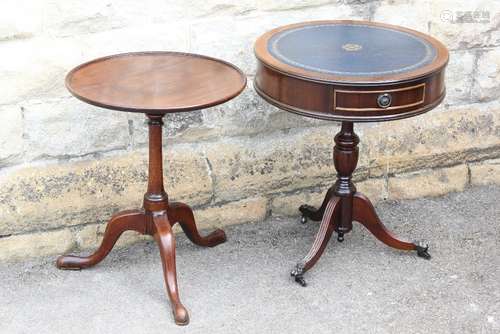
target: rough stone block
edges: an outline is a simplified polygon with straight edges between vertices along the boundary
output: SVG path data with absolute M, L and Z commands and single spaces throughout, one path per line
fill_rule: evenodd
M 232 200 L 258 194 L 274 193 L 307 187 L 329 180 L 334 173 L 332 157 L 332 130 L 325 127 L 320 129 L 295 131 L 291 130 L 289 134 L 263 135 L 259 136 L 257 140 L 250 142 L 246 139 L 229 139 L 224 142 L 206 146 L 206 153 L 215 178 L 214 183 L 216 200 Z
M 228 139 L 223 142 L 214 143 L 205 145 L 206 155 L 212 168 L 214 179 L 215 189 L 214 193 L 217 200 L 232 200 L 248 196 L 276 193 L 319 185 L 325 182 L 330 185 L 335 175 L 332 156 L 333 146 L 333 138 L 338 129 L 338 124 L 316 128 L 300 129 L 292 129 L 283 133 L 273 133 L 266 135 L 260 135 L 250 143 L 247 138 Z M 368 161 L 361 157 L 356 175 L 357 179 L 366 177 L 367 173 L 366 168 Z
M 478 163 L 474 163 L 469 165 L 470 171 L 470 175 L 471 179 L 470 181 L 472 185 L 484 185 L 495 184 L 500 185 L 500 159 L 496 159 L 492 160 L 488 160 Z
M 253 12 L 258 8 L 255 0 L 241 0 L 236 2 L 232 1 L 209 0 L 201 2 L 197 0 L 189 0 L 187 1 L 183 1 L 177 2 L 181 9 L 180 11 L 179 11 L 183 18 L 188 17 L 192 19 L 212 17 L 230 16 L 237 17 L 249 14 Z
M 16 105 L 11 105 L 9 106 L 0 106 L 0 124 L 2 124 L 2 131 L 0 131 L 0 166 L 11 164 L 21 160 L 23 156 L 23 117 L 21 108 Z
M 40 1 L 20 0 L 2 0 L 2 9 L 0 12 L 0 22 L 3 22 L 0 26 L 0 41 L 29 38 L 42 30 L 43 22 L 43 16 L 40 14 L 43 12 L 44 2 Z
M 253 54 L 253 44 L 259 35 L 265 32 L 265 27 L 269 26 L 269 20 L 265 17 L 260 18 L 260 24 L 257 24 L 258 19 L 254 18 L 242 17 L 238 18 L 236 23 L 234 18 L 225 18 L 211 19 L 194 23 L 191 28 L 191 36 L 190 43 L 192 52 L 203 54 L 226 60 L 231 62 L 243 70 L 247 74 L 251 74 L 255 72 L 256 65 L 255 58 Z M 224 30 L 224 34 L 219 33 Z
M 242 15 L 255 9 L 254 0 L 241 0 L 236 3 L 212 0 L 204 1 L 189 0 L 185 1 L 164 1 L 160 0 L 130 1 L 125 2 L 117 0 L 102 1 L 94 0 L 83 2 L 56 0 L 45 5 L 45 29 L 48 33 L 60 37 L 95 33 L 105 31 L 110 31 L 124 27 L 131 27 L 139 29 L 150 24 L 167 24 L 184 21 L 188 22 L 202 18 L 232 15 Z M 143 37 L 148 38 L 145 34 Z
M 53 101 L 40 101 L 21 103 L 24 112 L 25 122 L 25 140 L 27 147 L 26 158 L 30 159 L 72 156 L 81 156 L 89 154 L 127 148 L 130 142 L 128 123 L 126 114 L 122 112 L 107 110 L 89 105 L 74 98 L 66 98 Z
M 409 28 L 425 33 L 428 33 L 429 20 L 430 16 L 430 4 L 427 0 L 419 1 L 392 1 L 382 1 L 379 6 L 376 7 L 373 16 L 373 21 L 403 26 Z
M 473 88 L 473 97 L 480 101 L 485 101 L 498 100 L 500 97 L 500 48 L 496 48 L 489 50 L 487 50 L 481 53 L 477 62 L 477 73 L 475 79 L 475 84 Z
M 194 214 L 197 225 L 201 229 L 206 229 L 208 233 L 213 227 L 221 227 L 229 225 L 253 222 L 258 222 L 262 221 L 266 218 L 268 209 L 268 202 L 267 198 L 261 197 L 256 197 L 252 198 L 247 198 L 237 201 L 214 205 L 201 209 L 194 209 Z
M 123 14 L 129 10 L 137 10 L 136 15 L 136 20 L 145 16 L 140 15 L 142 10 L 146 10 L 148 1 L 141 3 L 127 2 L 126 6 L 120 6 L 114 1 L 106 1 L 90 0 L 85 2 L 56 0 L 47 3 L 44 7 L 44 18 L 46 21 L 44 25 L 45 32 L 57 37 L 66 37 L 78 34 L 94 33 L 100 31 L 119 28 L 125 24 L 124 20 L 120 18 L 120 7 Z M 155 11 L 151 13 L 159 13 Z
M 164 122 L 163 132 L 164 144 L 168 146 L 174 143 L 187 142 L 194 142 L 210 138 L 213 134 L 204 124 L 202 111 L 193 111 L 191 112 L 166 114 L 163 120 Z M 148 127 L 147 120 L 144 114 L 134 113 L 128 113 L 127 117 L 129 121 L 133 147 L 140 147 L 148 145 Z
M 412 173 L 390 176 L 388 180 L 388 191 L 389 199 L 410 199 L 422 197 L 429 197 L 440 196 L 450 192 L 463 191 L 467 185 L 468 179 L 468 169 L 466 165 L 459 165 L 454 167 L 431 170 L 424 170 Z
M 450 54 L 450 59 L 447 67 L 445 76 L 446 80 L 446 91 L 447 95 L 444 102 L 445 104 L 452 105 L 458 104 L 466 102 L 471 103 L 471 92 L 474 80 L 474 74 L 473 74 L 475 63 L 475 54 L 470 51 L 452 51 Z
M 387 199 L 388 198 L 387 183 L 386 179 L 381 178 L 377 179 L 370 178 L 356 184 L 357 191 L 362 193 L 369 198 L 372 203 L 374 204 Z
M 18 235 L 0 238 L 0 261 L 8 261 L 23 259 L 31 257 L 37 257 L 55 254 L 63 254 L 69 251 L 74 245 L 75 241 L 69 229 L 57 231 L 46 231 L 32 234 Z
M 364 127 L 364 132 L 361 139 L 366 149 L 359 154 L 368 155 L 370 176 L 374 177 L 394 173 L 400 173 L 406 171 L 438 167 L 444 165 L 457 164 L 469 160 L 475 160 L 487 157 L 491 154 L 496 154 L 492 147 L 497 147 L 500 143 L 500 105 L 497 101 L 486 104 L 475 104 L 459 106 L 440 107 L 424 115 L 394 122 L 378 123 L 373 126 Z
M 165 188 L 169 196 L 170 200 L 185 202 L 191 206 L 206 204 L 212 199 L 213 195 L 213 181 L 212 183 L 213 172 L 206 159 L 205 154 L 200 146 L 188 144 L 180 144 L 178 145 L 171 145 L 164 150 L 164 162 Z
M 64 84 L 65 75 L 71 67 L 82 62 L 80 51 L 81 46 L 72 39 L 55 39 L 50 37 L 42 36 L 43 37 L 21 40 L 16 40 L 0 43 L 0 54 L 2 54 L 2 61 L 0 65 L 0 105 L 15 103 L 42 98 L 55 98 L 69 96 Z
M 14 233 L 18 234 L 38 230 L 107 221 L 113 212 L 123 209 L 139 208 L 142 203 L 142 197 L 146 190 L 147 180 L 147 152 L 137 152 L 119 156 L 114 156 L 96 160 L 74 162 L 63 164 L 42 165 L 15 169 L 3 173 L 0 177 L 0 235 Z M 179 145 L 165 151 L 165 186 L 172 200 L 181 200 L 192 205 L 206 204 L 212 197 L 212 181 L 203 155 L 190 147 Z
M 288 194 L 278 195 L 272 199 L 271 204 L 271 212 L 273 216 L 294 216 L 299 217 L 300 213 L 298 209 L 301 205 L 306 204 L 311 205 L 317 207 L 321 206 L 326 193 L 328 187 L 318 187 L 318 189 L 310 190 L 304 190 L 297 193 L 292 194 Z
M 481 0 L 475 1 L 465 1 L 441 0 L 439 1 L 431 1 L 430 29 L 430 33 L 445 44 L 450 49 L 466 49 L 476 47 L 487 47 L 499 45 L 500 40 L 498 33 L 498 28 L 500 24 L 500 3 L 496 1 Z M 487 17 L 483 17 L 483 13 L 486 13 Z
M 70 39 L 76 41 L 81 54 L 81 58 L 80 62 L 114 54 L 141 51 L 155 51 L 159 50 L 183 52 L 189 51 L 189 24 L 183 20 L 172 20 L 159 23 L 144 22 L 144 24 L 136 25 L 130 24 L 122 28 L 110 30 L 106 30 L 95 33 L 72 36 Z M 76 62 L 73 66 L 79 65 Z
M 301 10 L 305 8 L 312 7 L 322 6 L 323 5 L 329 4 L 333 1 L 327 0 L 311 0 L 313 1 L 305 0 L 275 0 L 271 1 L 263 0 L 256 0 L 257 8 L 264 11 L 272 11 L 295 10 Z

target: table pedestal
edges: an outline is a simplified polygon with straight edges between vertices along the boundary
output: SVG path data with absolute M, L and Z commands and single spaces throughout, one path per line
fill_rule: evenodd
M 61 269 L 81 269 L 93 266 L 102 261 L 109 253 L 122 233 L 129 230 L 153 236 L 158 245 L 163 266 L 164 277 L 168 294 L 171 302 L 175 321 L 178 325 L 186 325 L 189 321 L 188 310 L 180 303 L 176 274 L 175 251 L 175 241 L 171 226 L 178 222 L 187 236 L 192 242 L 200 246 L 211 247 L 215 246 L 226 241 L 225 231 L 218 229 L 205 237 L 201 236 L 197 229 L 191 208 L 186 204 L 177 202 L 169 203 L 163 184 L 162 149 L 162 116 L 154 115 L 148 115 L 149 121 L 149 171 L 148 188 L 144 198 L 144 209 L 123 211 L 114 215 L 108 223 L 101 245 L 95 253 L 86 257 L 82 257 L 70 255 L 57 258 L 57 267 Z
M 396 249 L 417 251 L 418 256 L 429 259 L 428 246 L 424 242 L 414 243 L 398 239 L 382 224 L 372 204 L 367 197 L 357 191 L 351 179 L 358 160 L 358 149 L 359 137 L 353 132 L 353 122 L 342 122 L 341 131 L 335 136 L 334 159 L 334 164 L 337 171 L 337 181 L 327 192 L 326 196 L 319 210 L 309 205 L 303 205 L 298 209 L 302 214 L 302 223 L 306 222 L 308 218 L 317 221 L 321 221 L 319 230 L 312 247 L 307 255 L 296 266 L 290 273 L 300 285 L 306 286 L 303 274 L 314 266 L 321 256 L 334 230 L 338 233 L 338 241 L 343 242 L 345 233 L 352 231 L 352 221 L 357 221 L 367 228 L 375 237 L 385 244 Z

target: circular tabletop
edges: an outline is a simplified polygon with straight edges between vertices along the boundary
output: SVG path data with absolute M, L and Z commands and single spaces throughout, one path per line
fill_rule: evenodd
M 158 114 L 195 110 L 213 106 L 227 101 L 238 95 L 246 87 L 246 76 L 235 66 L 222 60 L 200 55 L 184 53 L 159 51 L 157 52 L 139 52 L 119 54 L 101 58 L 80 65 L 68 73 L 66 80 L 66 86 L 73 95 L 86 102 L 103 108 L 125 111 Z
M 329 120 L 368 121 L 381 121 L 408 117 L 430 110 L 439 104 L 445 96 L 444 71 L 449 57 L 448 51 L 442 43 L 430 36 L 407 28 L 368 21 L 336 20 L 306 22 L 288 25 L 271 30 L 259 37 L 255 44 L 255 53 L 258 64 L 254 87 L 259 94 L 269 102 L 283 109 L 306 116 Z
M 266 33 L 259 38 L 255 45 L 255 52 L 258 59 L 275 68 L 291 74 L 316 81 L 358 83 L 384 83 L 405 80 L 410 80 L 427 74 L 446 65 L 448 58 L 448 52 L 442 43 L 432 37 L 410 29 L 381 23 L 362 21 L 338 20 L 340 21 L 319 21 L 294 24 L 277 28 Z

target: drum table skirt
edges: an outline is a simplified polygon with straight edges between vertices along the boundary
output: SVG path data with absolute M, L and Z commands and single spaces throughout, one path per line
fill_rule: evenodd
M 143 52 L 117 55 L 98 59 L 79 66 L 70 72 L 66 79 L 66 86 L 72 94 L 85 102 L 105 108 L 123 111 L 145 113 L 149 121 L 149 177 L 147 191 L 144 197 L 143 209 L 123 211 L 114 215 L 107 225 L 101 245 L 96 252 L 89 256 L 83 257 L 69 255 L 58 258 L 57 265 L 59 269 L 81 269 L 95 265 L 104 259 L 111 250 L 123 231 L 132 230 L 153 236 L 158 244 L 163 265 L 165 283 L 172 305 L 175 322 L 182 326 L 189 322 L 188 312 L 180 301 L 177 283 L 175 257 L 175 241 L 172 231 L 172 225 L 179 223 L 188 238 L 197 245 L 212 247 L 226 241 L 226 236 L 222 230 L 217 230 L 203 238 L 198 232 L 191 208 L 186 204 L 178 202 L 169 202 L 163 183 L 162 152 L 162 119 L 166 113 L 183 112 L 205 108 L 225 102 L 237 96 L 246 86 L 246 78 L 240 70 L 228 63 L 204 56 L 170 52 Z
M 345 233 L 351 231 L 353 220 L 361 223 L 377 238 L 388 246 L 399 249 L 416 251 L 419 256 L 429 259 L 428 244 L 404 241 L 393 235 L 381 222 L 368 198 L 357 191 L 351 179 L 357 164 L 359 139 L 353 128 L 353 122 L 371 122 L 395 120 L 414 116 L 428 111 L 437 106 L 445 96 L 444 72 L 448 59 L 448 51 L 439 41 L 427 35 L 405 28 L 384 24 L 360 21 L 317 21 L 290 25 L 271 30 L 260 37 L 255 44 L 255 53 L 258 63 L 254 86 L 259 95 L 277 107 L 302 116 L 342 122 L 340 132 L 336 135 L 333 154 L 337 177 L 335 184 L 329 189 L 323 202 L 319 208 L 303 204 L 299 209 L 304 223 L 308 219 L 321 222 L 317 236 L 308 254 L 296 265 L 291 274 L 300 285 L 306 286 L 303 274 L 317 262 L 334 230 L 338 235 L 338 241 L 343 241 Z

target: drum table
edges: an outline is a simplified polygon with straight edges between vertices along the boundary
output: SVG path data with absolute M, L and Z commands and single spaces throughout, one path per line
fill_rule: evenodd
M 63 256 L 58 258 L 57 267 L 61 269 L 80 269 L 90 267 L 102 261 L 111 250 L 118 238 L 124 231 L 132 230 L 153 236 L 158 244 L 163 265 L 164 278 L 172 306 L 175 322 L 181 326 L 189 322 L 188 312 L 180 301 L 177 284 L 175 257 L 175 241 L 171 227 L 178 222 L 188 238 L 197 245 L 212 247 L 226 241 L 226 236 L 222 230 L 217 230 L 205 237 L 199 235 L 191 208 L 186 204 L 178 202 L 169 202 L 163 184 L 162 151 L 162 119 L 166 113 L 183 112 L 205 108 L 225 102 L 237 96 L 246 86 L 246 78 L 242 72 L 234 66 L 223 61 L 199 55 L 169 52 L 143 52 L 123 54 L 97 59 L 79 66 L 72 70 L 66 78 L 66 86 L 73 95 L 85 102 L 105 108 L 123 111 L 145 113 L 149 121 L 149 175 L 147 192 L 144 197 L 143 209 L 125 211 L 115 214 L 107 225 L 102 243 L 96 252 L 87 257 Z
M 343 241 L 345 233 L 351 231 L 353 220 L 361 223 L 377 238 L 388 246 L 399 249 L 416 251 L 419 256 L 429 259 L 428 246 L 422 242 L 414 243 L 398 239 L 382 224 L 368 198 L 356 190 L 351 178 L 357 164 L 359 139 L 353 129 L 353 122 L 370 122 L 396 120 L 421 114 L 437 106 L 445 96 L 444 72 L 448 59 L 448 51 L 440 42 L 429 36 L 406 28 L 371 22 L 353 21 L 318 21 L 290 25 L 271 30 L 260 37 L 255 44 L 255 52 L 258 62 L 254 85 L 257 92 L 266 100 L 277 107 L 303 116 L 342 122 L 340 132 L 336 135 L 333 153 L 334 163 L 337 173 L 337 181 L 328 191 L 319 209 L 303 204 L 299 209 L 304 223 L 308 219 L 321 222 L 318 233 L 311 249 L 302 261 L 298 263 L 291 273 L 297 282 L 305 286 L 304 273 L 318 261 L 334 230 L 338 235 L 338 241 Z

